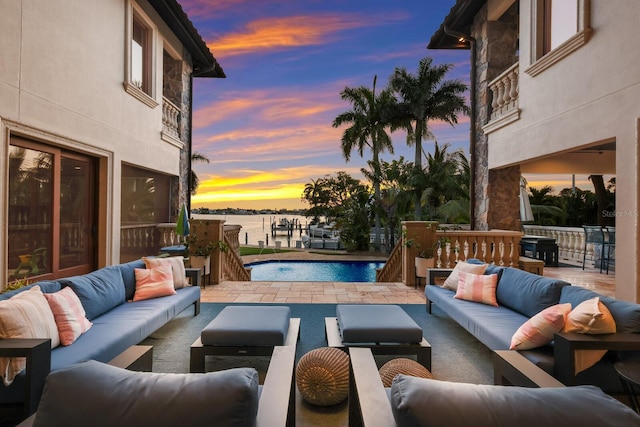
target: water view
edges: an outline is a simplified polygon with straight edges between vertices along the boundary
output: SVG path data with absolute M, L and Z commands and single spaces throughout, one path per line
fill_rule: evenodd
M 275 241 L 280 241 L 283 248 L 296 246 L 296 240 L 301 240 L 309 223 L 310 219 L 304 216 L 298 215 L 280 215 L 272 214 L 250 215 L 229 215 L 207 214 L 192 214 L 193 219 L 221 219 L 226 220 L 225 225 L 242 225 L 239 236 L 240 244 L 253 245 L 258 245 L 260 241 L 268 242 L 268 246 L 275 247 Z M 271 224 L 275 223 L 278 224 L 282 218 L 292 221 L 301 226 L 301 231 L 297 227 L 290 238 L 285 231 L 278 231 L 274 237 L 271 232 Z

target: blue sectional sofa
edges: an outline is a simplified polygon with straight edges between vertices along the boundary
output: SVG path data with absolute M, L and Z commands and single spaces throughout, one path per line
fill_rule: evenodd
M 556 304 L 571 303 L 573 309 L 583 301 L 599 296 L 602 303 L 606 305 L 615 321 L 617 333 L 604 335 L 590 335 L 558 332 L 551 344 L 533 349 L 519 351 L 522 355 L 566 385 L 590 384 L 595 385 L 610 393 L 621 393 L 623 389 L 612 364 L 617 360 L 640 357 L 640 305 L 600 295 L 590 290 L 560 280 L 544 277 L 514 268 L 504 268 L 490 265 L 484 274 L 499 274 L 496 292 L 498 307 L 454 298 L 456 292 L 430 283 L 425 288 L 428 312 L 432 313 L 432 303 L 435 305 L 492 350 L 508 350 L 514 334 L 523 323 L 544 309 Z M 575 375 L 575 351 L 582 349 L 599 349 L 610 350 L 597 364 Z
M 40 287 L 43 293 L 53 293 L 70 286 L 78 296 L 93 326 L 70 346 L 58 346 L 50 351 L 50 366 L 44 369 L 44 375 L 79 362 L 89 360 L 108 362 L 131 346 L 139 343 L 191 305 L 194 305 L 194 314 L 198 316 L 200 309 L 200 286 L 188 286 L 177 290 L 175 295 L 131 302 L 134 295 L 136 282 L 134 268 L 146 268 L 143 260 L 136 260 L 128 263 L 106 267 L 85 275 L 59 279 L 54 281 L 42 281 L 14 291 L 0 294 L 0 300 L 7 299 L 36 285 Z M 26 416 L 35 411 L 45 378 L 36 379 L 27 377 L 23 371 L 8 388 L 0 383 L 0 409 L 24 404 Z M 0 356 L 16 355 L 14 340 L 0 340 Z

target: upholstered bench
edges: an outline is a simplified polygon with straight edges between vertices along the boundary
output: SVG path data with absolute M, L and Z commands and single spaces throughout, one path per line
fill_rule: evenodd
M 350 347 L 366 347 L 371 349 L 374 355 L 415 355 L 418 362 L 427 368 L 431 370 L 431 346 L 423 336 L 423 332 L 419 325 L 400 307 L 396 305 L 384 305 L 362 304 L 360 305 L 338 305 L 336 309 L 336 317 L 325 318 L 325 333 L 329 347 L 345 348 Z
M 295 346 L 299 336 L 300 318 L 290 318 L 290 308 L 281 306 L 226 306 L 203 330 L 200 337 L 191 345 L 190 360 L 190 372 L 205 372 L 205 362 L 206 356 L 218 355 L 227 356 L 239 355 L 258 356 L 270 356 L 275 346 Z

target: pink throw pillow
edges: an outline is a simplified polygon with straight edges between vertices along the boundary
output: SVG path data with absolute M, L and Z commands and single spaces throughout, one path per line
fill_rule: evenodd
M 54 316 L 60 339 L 61 344 L 65 346 L 71 345 L 79 336 L 91 328 L 92 324 L 86 317 L 86 313 L 78 297 L 71 287 L 66 287 L 59 291 L 54 293 L 45 293 L 44 295 L 48 302 Z
M 35 285 L 30 288 L 13 296 L 7 300 L 0 301 L 0 339 L 7 338 L 51 338 L 51 348 L 55 348 L 60 344 L 58 331 L 52 311 L 39 286 Z M 2 357 L 0 361 L 0 373 L 6 386 L 10 385 L 16 375 L 26 368 L 26 359 L 22 357 Z
M 463 272 L 481 275 L 484 273 L 488 265 L 489 264 L 473 264 L 461 261 L 459 261 L 446 279 L 443 285 L 444 288 L 456 291 L 459 284 L 460 273 Z
M 497 275 L 495 274 L 488 275 L 467 273 L 468 272 L 460 271 L 456 294 L 455 294 L 454 298 L 477 302 L 489 305 L 498 306 L 496 298 Z
M 542 346 L 549 343 L 553 340 L 554 334 L 563 330 L 568 315 L 571 310 L 571 303 L 559 304 L 546 308 L 525 322 L 514 334 L 511 341 L 510 350 L 521 350 L 530 349 Z
M 147 269 L 155 268 L 161 265 L 169 265 L 172 269 L 174 289 L 179 289 L 189 285 L 189 282 L 186 275 L 184 264 L 184 260 L 182 256 L 177 256 L 175 257 L 158 258 L 148 257 L 141 258 L 144 262 Z
M 134 269 L 136 280 L 136 289 L 134 294 L 133 301 L 137 301 L 176 294 L 173 283 L 172 268 L 168 265 L 163 265 L 150 269 Z

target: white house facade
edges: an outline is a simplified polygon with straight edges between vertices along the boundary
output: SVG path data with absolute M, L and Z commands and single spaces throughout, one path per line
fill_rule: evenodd
M 40 280 L 80 274 L 125 260 L 129 242 L 122 241 L 128 230 L 148 225 L 175 221 L 180 205 L 188 200 L 188 174 L 191 151 L 191 102 L 193 77 L 225 77 L 224 72 L 176 0 L 117 0 L 113 1 L 43 0 L 0 0 L 0 183 L 0 284 L 16 279 L 36 277 Z M 155 236 L 138 235 L 144 240 Z
M 616 298 L 640 302 L 638 198 L 639 194 L 638 157 L 640 126 L 640 52 L 628 44 L 634 39 L 640 16 L 640 1 L 625 0 L 457 0 L 430 42 L 429 49 L 469 49 L 472 56 L 473 115 L 471 150 L 474 174 L 473 211 L 474 224 L 477 229 L 501 228 L 520 230 L 518 198 L 520 175 L 531 173 L 606 175 L 616 177 L 616 210 L 605 214 L 616 219 Z

